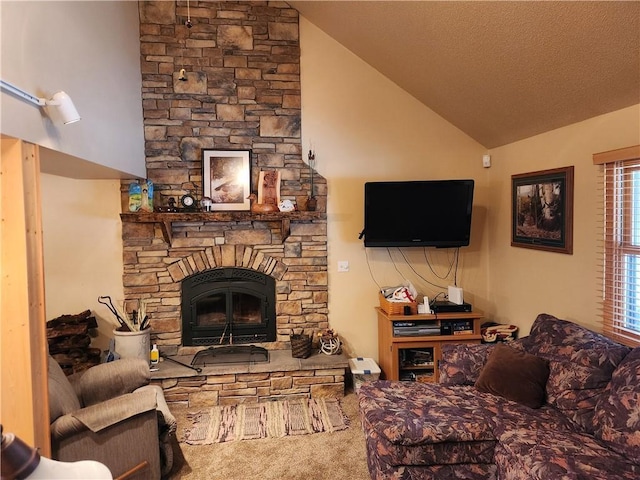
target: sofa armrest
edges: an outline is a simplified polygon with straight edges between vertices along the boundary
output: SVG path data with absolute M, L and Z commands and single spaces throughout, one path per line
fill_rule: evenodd
M 439 372 L 439 383 L 447 385 L 474 385 L 479 376 L 481 371 L 485 364 L 488 356 L 495 347 L 495 344 L 442 344 L 441 349 L 441 359 L 438 366 Z
M 95 433 L 122 422 L 141 413 L 156 409 L 156 395 L 149 391 L 144 391 L 123 395 L 103 402 L 99 404 L 87 407 L 62 416 L 51 424 L 51 436 L 58 441 L 88 429 Z
M 130 393 L 140 387 L 149 383 L 150 379 L 150 371 L 148 363 L 142 359 L 126 358 L 98 365 L 86 370 L 79 378 L 71 380 L 83 406 L 87 407 L 124 394 Z

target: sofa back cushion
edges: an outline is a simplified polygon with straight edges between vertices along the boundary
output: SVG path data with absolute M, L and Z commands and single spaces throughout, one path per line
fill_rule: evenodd
M 547 402 L 564 412 L 568 417 L 590 433 L 594 432 L 593 417 L 596 404 L 604 392 L 615 369 L 629 352 L 630 348 L 619 344 L 606 337 L 574 323 L 546 314 L 540 314 L 534 322 L 529 336 L 521 339 L 525 351 L 549 360 L 550 372 L 546 387 Z
M 446 385 L 474 385 L 478 379 L 481 371 L 487 361 L 488 355 L 492 352 L 496 345 L 494 344 L 445 344 L 441 344 L 441 359 L 438 364 L 439 372 L 439 383 Z
M 611 381 L 605 392 L 597 403 L 594 417 L 595 435 L 602 440 L 609 443 L 612 449 L 625 456 L 633 462 L 640 465 L 640 347 L 637 347 L 628 354 L 613 373 Z
M 75 411 L 80 409 L 80 402 L 76 394 L 74 389 L 68 379 L 59 365 L 53 357 L 48 356 L 48 379 L 49 397 L 50 421 L 52 422 L 61 416 Z

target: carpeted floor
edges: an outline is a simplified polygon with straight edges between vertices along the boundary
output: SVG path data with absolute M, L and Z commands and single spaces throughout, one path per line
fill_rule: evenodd
M 180 442 L 175 457 L 176 467 L 170 479 L 181 480 L 253 480 L 322 480 L 326 479 L 355 480 L 369 480 L 369 476 L 366 463 L 365 441 L 358 412 L 357 394 L 350 392 L 341 401 L 342 410 L 349 419 L 349 428 L 340 431 L 316 433 L 313 434 L 228 442 L 208 445 L 190 445 Z M 178 421 L 178 437 L 182 439 L 189 409 L 185 406 L 172 405 L 171 409 Z

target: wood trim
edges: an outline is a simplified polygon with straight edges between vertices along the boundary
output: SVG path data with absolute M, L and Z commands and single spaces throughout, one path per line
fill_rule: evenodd
M 4 430 L 15 434 L 28 444 L 38 448 L 43 456 L 50 457 L 50 431 L 46 345 L 44 279 L 40 186 L 39 178 L 40 172 L 38 146 L 13 139 L 2 139 L 2 153 L 0 157 L 1 183 L 0 209 L 2 217 L 2 254 L 1 307 L 2 314 L 0 367 L 2 372 L 2 392 L 1 415 Z
M 636 145 L 619 149 L 593 154 L 593 164 L 599 164 L 612 163 L 612 162 L 629 160 L 637 158 L 640 158 L 640 145 Z

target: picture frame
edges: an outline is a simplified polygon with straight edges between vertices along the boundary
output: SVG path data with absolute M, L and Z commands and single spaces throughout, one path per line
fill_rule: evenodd
M 512 175 L 512 233 L 511 246 L 549 251 L 566 254 L 573 254 L 573 207 L 574 185 L 574 166 L 553 169 L 527 173 Z
M 249 211 L 250 207 L 251 181 L 251 150 L 203 150 L 203 197 L 211 198 L 210 207 L 211 211 Z

